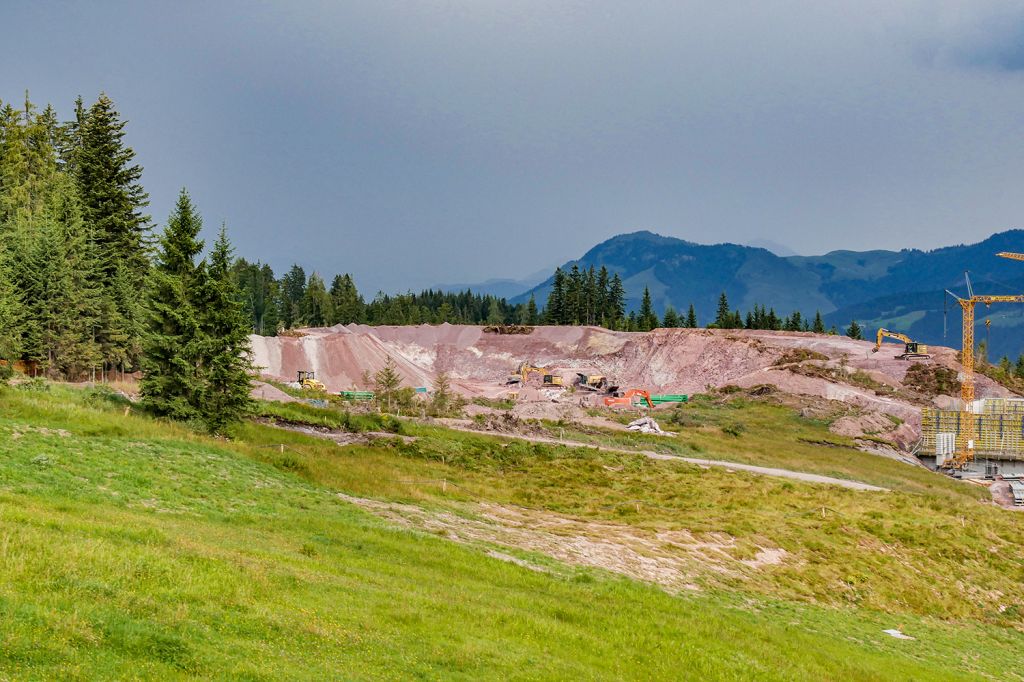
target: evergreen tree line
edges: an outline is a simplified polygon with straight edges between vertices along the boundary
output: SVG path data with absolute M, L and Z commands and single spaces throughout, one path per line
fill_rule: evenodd
M 112 374 L 143 371 L 142 402 L 155 414 L 198 421 L 218 432 L 249 409 L 248 323 L 233 272 L 231 247 L 223 229 L 207 260 L 198 259 L 204 244 L 196 239 L 202 223 L 184 190 L 161 238 L 154 243 L 146 193 L 141 185 L 142 167 L 136 163 L 134 151 L 125 144 L 124 122 L 109 97 L 103 94 L 88 108 L 79 97 L 72 120 L 61 122 L 51 105 L 40 111 L 27 97 L 21 106 L 0 102 L 0 378 L 7 378 L 19 362 L 29 374 L 71 380 L 106 378 Z
M 142 170 L 134 161 L 134 151 L 124 144 L 124 125 L 109 98 L 102 96 L 87 109 L 79 97 L 73 120 L 61 123 L 50 105 L 40 111 L 27 97 L 21 106 L 0 102 L 0 352 L 7 368 L 16 359 L 44 374 L 75 378 L 113 370 L 122 372 L 136 368 L 141 355 L 144 320 L 139 297 L 149 269 L 147 197 L 139 182 Z
M 242 305 L 253 333 L 272 336 L 280 331 L 305 326 L 329 326 L 354 323 L 373 325 L 450 324 L 512 324 L 535 325 L 541 323 L 541 316 L 532 297 L 527 303 L 512 305 L 502 298 L 465 291 L 461 292 L 446 292 L 430 289 L 419 292 L 393 295 L 380 292 L 368 304 L 358 290 L 351 274 L 334 275 L 329 288 L 319 273 L 313 272 L 307 277 L 302 266 L 294 265 L 278 280 L 270 265 L 238 259 L 232 267 Z

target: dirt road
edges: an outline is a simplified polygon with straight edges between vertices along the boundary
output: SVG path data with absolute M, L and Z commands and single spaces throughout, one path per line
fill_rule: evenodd
M 658 460 L 677 460 L 700 466 L 726 468 L 732 470 L 739 470 L 757 474 L 785 478 L 807 482 L 834 485 L 860 491 L 888 491 L 888 489 L 858 481 L 784 469 L 752 465 L 719 460 L 713 460 L 672 455 L 645 450 L 629 450 L 613 448 L 575 441 L 568 441 L 536 436 L 499 434 L 488 433 L 499 437 L 543 443 L 564 445 L 570 447 L 594 448 L 601 451 L 625 454 L 637 454 Z M 450 428 L 473 433 L 485 433 L 478 430 L 457 426 L 449 425 Z

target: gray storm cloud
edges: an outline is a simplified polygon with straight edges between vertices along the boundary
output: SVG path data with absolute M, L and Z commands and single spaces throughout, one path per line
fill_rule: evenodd
M 565 260 L 613 234 L 642 228 L 701 242 L 774 242 L 806 254 L 837 248 L 924 248 L 979 239 L 994 231 L 1021 226 L 1024 147 L 1017 116 L 1023 105 L 1024 13 L 1012 3 L 608 2 L 388 1 L 367 2 L 106 3 L 91 7 L 42 2 L 6 3 L 0 13 L 7 32 L 0 98 L 17 100 L 25 88 L 70 116 L 72 99 L 107 90 L 130 120 L 128 137 L 140 154 L 156 220 L 164 220 L 179 186 L 188 185 L 211 226 L 226 220 L 241 254 L 269 261 L 279 271 L 296 261 L 324 273 L 350 271 L 364 289 L 406 289 L 438 283 L 524 275 Z M 32 27 L 47 26 L 49 49 L 37 50 Z

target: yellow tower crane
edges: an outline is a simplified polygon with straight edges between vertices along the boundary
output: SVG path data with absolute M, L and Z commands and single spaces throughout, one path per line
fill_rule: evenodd
M 961 427 L 955 456 L 944 463 L 944 467 L 952 469 L 962 469 L 974 459 L 975 424 L 972 408 L 975 397 L 974 374 L 974 336 L 975 304 L 982 303 L 987 307 L 994 303 L 1024 303 L 1024 294 L 1016 295 L 974 295 L 969 278 L 967 278 L 968 298 L 964 299 L 946 290 L 958 302 L 962 309 L 962 347 L 961 360 L 964 376 L 961 389 Z M 1010 259 L 1024 261 L 1024 254 L 1005 252 L 999 252 L 997 256 Z

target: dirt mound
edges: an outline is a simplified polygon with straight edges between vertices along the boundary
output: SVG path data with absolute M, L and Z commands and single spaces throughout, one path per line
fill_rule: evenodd
M 257 381 L 253 383 L 250 393 L 251 397 L 258 400 L 274 401 L 284 403 L 295 402 L 297 399 L 278 388 L 270 384 L 263 382 Z
M 697 393 L 732 384 L 745 389 L 773 386 L 780 392 L 842 401 L 863 410 L 888 413 L 918 429 L 921 405 L 935 399 L 935 392 L 956 391 L 951 377 L 961 370 L 953 349 L 932 347 L 934 358 L 925 365 L 894 358 L 895 347 L 872 353 L 873 343 L 811 333 L 741 330 L 661 329 L 646 333 L 616 332 L 594 327 L 534 327 L 529 334 L 485 333 L 483 326 L 435 325 L 375 327 L 353 325 L 305 329 L 290 337 L 252 337 L 254 362 L 269 376 L 291 381 L 299 370 L 314 370 L 330 391 L 369 389 L 372 375 L 392 356 L 406 386 L 429 387 L 440 372 L 448 373 L 454 389 L 469 397 L 505 398 L 517 394 L 516 414 L 521 417 L 559 418 L 565 404 L 579 404 L 581 393 L 568 391 L 551 394 L 538 386 L 515 387 L 505 384 L 510 373 L 523 363 L 545 368 L 571 385 L 578 372 L 606 375 L 610 383 L 625 389 L 643 388 L 655 393 Z M 978 375 L 978 397 L 1004 397 L 1010 393 L 986 377 Z

